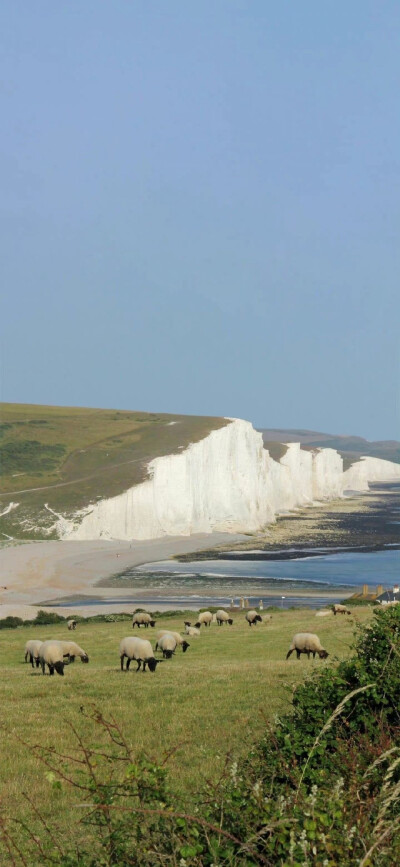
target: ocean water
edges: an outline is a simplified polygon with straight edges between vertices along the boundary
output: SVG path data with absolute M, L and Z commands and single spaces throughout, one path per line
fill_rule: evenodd
M 373 592 L 379 584 L 387 588 L 398 582 L 400 575 L 400 550 L 388 550 L 362 553 L 349 550 L 294 558 L 291 550 L 291 559 L 283 560 L 260 559 L 244 560 L 226 559 L 194 561 L 182 563 L 171 560 L 152 563 L 128 569 L 114 577 L 114 585 L 120 589 L 127 588 L 124 598 L 113 598 L 111 587 L 107 603 L 125 602 L 138 606 L 143 605 L 155 608 L 160 604 L 173 608 L 184 607 L 204 607 L 210 605 L 229 605 L 233 599 L 236 605 L 241 596 L 248 598 L 251 605 L 256 605 L 261 598 L 265 607 L 271 605 L 300 607 L 305 605 L 317 608 L 350 595 L 366 583 Z
M 254 579 L 269 582 L 273 579 L 283 582 L 301 582 L 309 587 L 317 584 L 332 589 L 341 584 L 355 589 L 365 584 L 390 586 L 400 580 L 400 550 L 385 550 L 365 553 L 348 551 L 332 554 L 322 554 L 285 560 L 258 559 L 254 560 L 204 560 L 181 563 L 170 560 L 147 564 L 127 571 L 121 579 L 141 580 L 150 573 L 153 578 L 165 576 L 171 584 L 171 578 L 188 580 L 212 578 L 215 583 L 222 579 Z
M 349 550 L 328 554 L 324 553 L 285 560 L 258 559 L 254 560 L 222 560 L 196 561 L 181 563 L 171 560 L 152 563 L 129 569 L 114 577 L 114 586 L 126 591 L 123 596 L 113 596 L 111 586 L 109 596 L 68 602 L 60 602 L 63 606 L 96 605 L 115 605 L 130 604 L 133 608 L 141 606 L 156 610 L 158 605 L 166 605 L 170 608 L 203 608 L 210 605 L 229 606 L 233 599 L 236 606 L 241 596 L 248 598 L 250 606 L 256 606 L 262 599 L 265 608 L 272 605 L 282 608 L 307 606 L 315 609 L 346 598 L 366 583 L 373 592 L 379 584 L 388 589 L 400 580 L 400 550 L 390 550 L 360 553 Z

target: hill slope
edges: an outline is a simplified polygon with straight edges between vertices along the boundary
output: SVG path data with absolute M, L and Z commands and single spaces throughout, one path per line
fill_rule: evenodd
M 226 425 L 227 421 L 222 418 L 107 410 L 12 404 L 1 404 L 0 461 L 2 477 L 0 513 L 6 509 L 11 500 L 20 502 L 17 533 L 12 510 L 0 517 L 0 531 L 5 534 L 32 537 L 32 515 L 43 509 L 43 502 L 47 503 L 49 508 L 63 513 L 82 508 L 99 499 L 117 495 L 146 479 L 148 462 L 157 457 L 175 453 L 204 438 L 212 431 Z M 46 530 L 54 521 L 54 516 L 48 510 L 48 518 L 41 512 L 41 525 L 46 536 Z M 27 522 L 21 529 L 21 518 Z

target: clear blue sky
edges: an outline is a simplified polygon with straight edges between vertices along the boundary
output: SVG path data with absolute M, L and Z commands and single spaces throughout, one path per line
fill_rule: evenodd
M 395 406 L 399 388 L 399 319 L 400 5 L 398 0 L 303 0 L 196 0 L 2 0 L 0 16 L 1 70 L 1 235 L 3 379 L 2 400 L 236 416 L 250 419 L 256 426 L 309 428 L 376 439 L 400 438 Z

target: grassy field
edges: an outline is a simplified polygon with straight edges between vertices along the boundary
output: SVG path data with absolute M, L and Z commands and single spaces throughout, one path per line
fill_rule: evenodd
M 73 749 L 74 739 L 69 724 L 73 723 L 89 740 L 97 737 L 79 710 L 94 705 L 107 716 L 113 714 L 121 725 L 128 741 L 136 752 L 144 751 L 159 761 L 170 749 L 177 748 L 169 763 L 172 788 L 189 796 L 202 788 L 203 779 L 215 779 L 223 766 L 226 753 L 244 754 L 255 736 L 261 733 L 267 719 L 289 711 L 293 688 L 316 667 L 327 664 L 318 659 L 314 662 L 305 657 L 284 659 L 295 631 L 316 631 L 330 654 L 330 660 L 345 658 L 349 654 L 357 619 L 362 622 L 371 617 L 371 609 L 359 609 L 354 616 L 317 618 L 312 610 L 291 610 L 274 613 L 271 625 L 262 624 L 250 629 L 242 613 L 236 615 L 233 627 L 218 627 L 214 624 L 197 639 L 193 638 L 186 655 L 179 650 L 174 658 L 157 667 L 156 673 L 120 672 L 118 648 L 120 638 L 133 633 L 129 622 L 80 624 L 73 637 L 64 624 L 50 627 L 29 627 L 0 631 L 0 720 L 3 729 L 0 765 L 0 797 L 7 815 L 20 818 L 28 811 L 22 793 L 28 793 L 60 831 L 72 833 L 78 811 L 72 807 L 77 795 L 67 787 L 55 793 L 46 776 L 46 769 L 22 742 L 56 747 L 63 754 Z M 37 638 L 74 638 L 90 655 L 89 666 L 78 661 L 65 669 L 65 676 L 43 677 L 42 672 L 23 662 L 25 640 Z M 182 618 L 159 618 L 155 630 L 141 630 L 141 635 L 154 641 L 157 628 L 183 629 Z
M 160 414 L 136 412 L 14 404 L 1 404 L 0 443 L 1 489 L 0 512 L 6 508 L 11 500 L 19 503 L 18 508 L 0 517 L 0 532 L 18 538 L 48 538 L 48 529 L 54 522 L 54 516 L 44 507 L 45 503 L 56 512 L 69 513 L 101 498 L 112 497 L 143 481 L 146 476 L 146 464 L 156 457 L 173 453 L 207 436 L 211 430 L 224 426 L 227 422 L 222 418 Z

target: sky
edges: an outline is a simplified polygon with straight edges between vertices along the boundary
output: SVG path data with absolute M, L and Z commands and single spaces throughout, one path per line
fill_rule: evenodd
M 301 3 L 285 0 L 112 0 L 3 0 L 0 12 L 1 71 L 0 76 L 0 181 L 2 401 L 242 417 L 259 427 L 302 428 L 376 439 L 399 439 L 399 317 L 400 5 L 397 0 L 305 0 Z

